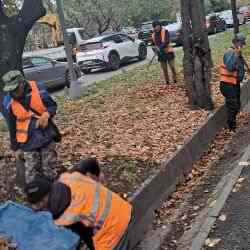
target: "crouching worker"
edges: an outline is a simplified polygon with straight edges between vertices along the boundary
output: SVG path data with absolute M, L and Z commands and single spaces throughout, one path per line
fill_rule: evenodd
M 64 226 L 69 228 L 76 232 L 87 245 L 89 249 L 104 250 L 125 250 L 130 249 L 129 235 L 131 226 L 133 222 L 132 215 L 132 208 L 130 204 L 108 189 L 98 182 L 76 171 L 62 174 L 57 182 L 51 183 L 44 179 L 37 179 L 27 185 L 26 190 L 28 201 L 38 210 L 43 210 L 51 212 L 56 224 Z M 90 241 L 93 240 L 93 245 Z
M 95 158 L 85 158 L 87 159 L 83 159 L 77 164 L 72 168 L 71 172 L 75 172 L 75 171 L 87 176 L 94 180 L 98 182 L 104 183 L 104 176 L 103 172 L 102 172 L 97 159 Z

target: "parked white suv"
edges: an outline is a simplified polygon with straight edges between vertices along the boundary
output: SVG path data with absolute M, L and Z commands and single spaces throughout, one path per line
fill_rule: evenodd
M 219 13 L 218 13 L 221 18 L 224 19 L 227 25 L 227 27 L 233 27 L 233 17 L 232 10 L 226 10 L 224 11 L 223 11 Z M 239 13 L 238 13 L 237 17 L 238 15 L 239 24 L 241 25 L 245 23 L 245 19 L 243 14 Z
M 126 35 L 121 33 L 106 35 L 86 40 L 84 44 L 80 45 L 80 52 L 77 53 L 76 58 L 77 62 L 81 69 L 85 74 L 90 72 L 93 69 L 101 69 L 106 68 L 112 70 L 116 70 L 120 68 L 121 63 L 128 61 L 135 58 L 142 60 L 146 59 L 147 55 L 147 47 L 144 42 L 138 39 L 134 39 Z

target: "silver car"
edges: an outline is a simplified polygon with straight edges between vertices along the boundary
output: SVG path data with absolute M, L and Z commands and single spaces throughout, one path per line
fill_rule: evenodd
M 35 56 L 33 57 L 24 57 L 23 60 L 23 70 L 25 75 L 28 80 L 43 81 L 44 81 L 46 87 L 49 89 L 56 87 L 62 86 L 63 87 L 69 87 L 70 83 L 70 78 L 69 74 L 68 65 L 66 62 L 60 62 L 44 57 Z M 76 74 L 78 78 L 82 75 L 80 68 L 75 64 L 74 65 L 74 69 Z

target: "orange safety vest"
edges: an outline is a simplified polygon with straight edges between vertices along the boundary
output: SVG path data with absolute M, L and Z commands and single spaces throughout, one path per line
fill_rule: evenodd
M 72 49 L 72 55 L 74 56 L 81 51 L 80 50 L 80 49 L 75 47 Z
M 11 104 L 11 108 L 13 113 L 16 118 L 16 138 L 17 142 L 22 143 L 26 143 L 28 139 L 28 131 L 30 122 L 32 117 L 39 117 L 30 110 L 27 110 L 23 107 L 24 106 L 14 99 L 12 99 Z M 31 90 L 31 94 L 30 107 L 37 112 L 37 113 L 42 114 L 47 111 L 47 110 L 41 99 L 40 92 L 35 81 L 30 81 L 29 83 Z
M 235 85 L 237 84 L 237 70 L 230 72 L 232 71 L 229 71 L 223 61 L 222 60 L 222 64 L 221 62 L 219 73 L 220 71 L 220 80 L 221 82 L 225 82 L 230 84 Z M 242 50 L 234 48 L 236 49 L 234 49 L 238 54 Z
M 165 38 L 167 31 L 166 29 L 162 28 L 161 31 L 161 37 L 162 43 L 165 43 Z M 165 53 L 170 53 L 174 51 L 172 46 L 168 45 L 164 50 Z M 155 33 L 155 31 L 152 35 L 152 39 L 154 43 L 155 44 L 156 44 Z
M 56 224 L 66 226 L 71 225 L 77 222 L 81 222 L 85 225 L 94 228 L 94 234 L 93 238 L 94 244 L 96 250 L 112 250 L 119 242 L 126 231 L 131 218 L 131 214 L 132 208 L 130 204 L 122 199 L 116 194 L 109 190 L 100 183 L 93 180 L 77 172 L 65 173 L 60 177 L 59 181 L 67 185 L 71 190 L 72 201 L 70 205 L 66 210 L 61 217 L 54 221 Z

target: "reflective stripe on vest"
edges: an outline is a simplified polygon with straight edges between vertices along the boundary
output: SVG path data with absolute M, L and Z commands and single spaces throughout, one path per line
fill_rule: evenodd
M 237 71 L 230 72 L 226 67 L 224 63 L 222 62 L 220 66 L 220 81 L 223 82 L 224 82 L 235 85 L 236 83 L 237 85 Z
M 111 207 L 112 201 L 112 193 L 108 189 L 107 193 L 104 208 L 99 220 L 97 222 L 97 214 L 99 207 L 100 193 L 101 189 L 101 185 L 99 182 L 95 182 L 83 176 L 78 176 L 70 175 L 72 176 L 67 176 L 61 180 L 66 182 L 69 181 L 75 182 L 73 181 L 79 182 L 88 182 L 92 185 L 95 185 L 94 197 L 93 200 L 92 207 L 90 212 L 86 214 L 81 214 L 75 215 L 68 213 L 61 216 L 60 220 L 64 220 L 70 223 L 73 222 L 78 222 L 82 220 L 87 220 L 92 223 L 93 223 L 96 230 L 100 230 L 108 215 Z M 77 202 L 77 204 L 73 203 L 69 206 L 72 208 L 82 204 L 81 203 L 85 201 L 84 200 L 84 199 L 79 202 Z
M 162 43 L 165 43 L 165 39 L 167 31 L 166 29 L 162 28 L 161 31 L 161 39 Z M 165 53 L 170 53 L 174 51 L 172 46 L 170 44 L 164 49 Z M 156 45 L 155 31 L 152 35 L 152 39 L 155 45 Z
M 16 138 L 17 142 L 22 143 L 26 143 L 28 139 L 28 131 L 30 123 L 32 117 L 39 117 L 31 111 L 26 110 L 19 102 L 14 99 L 12 99 L 11 104 L 11 108 L 13 113 L 16 118 Z M 30 107 L 36 111 L 41 114 L 47 111 L 47 110 L 42 101 L 41 96 L 40 97 L 42 90 L 40 93 L 39 89 L 34 81 L 30 81 L 29 83 L 31 90 L 31 94 L 30 92 L 31 97 L 30 102 Z
M 93 181 L 93 180 L 77 172 L 65 173 L 61 175 L 59 181 L 67 185 L 71 190 L 71 194 L 72 198 L 71 203 L 68 208 L 64 211 L 63 215 L 54 222 L 58 225 L 68 226 L 78 222 L 80 222 L 87 226 L 93 228 L 94 235 L 93 237 L 94 245 L 96 250 L 111 250 L 115 248 L 126 231 L 131 218 L 131 214 L 132 208 L 130 204 L 122 199 L 116 194 L 104 187 L 101 183 Z M 84 200 L 83 202 L 79 202 L 80 200 Z
M 109 191 L 108 191 L 106 199 L 106 205 L 102 214 L 100 218 L 98 223 L 97 224 L 97 228 L 100 229 L 103 225 L 105 221 L 105 220 L 107 217 L 111 207 L 112 201 L 112 193 Z

